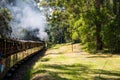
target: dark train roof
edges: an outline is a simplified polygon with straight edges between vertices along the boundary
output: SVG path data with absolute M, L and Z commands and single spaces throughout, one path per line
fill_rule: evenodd
M 0 41 L 7 40 L 9 42 L 13 41 L 18 42 L 24 42 L 27 43 L 25 42 L 37 43 L 43 43 L 43 41 L 38 41 L 26 40 L 17 40 L 5 38 L 0 38 Z

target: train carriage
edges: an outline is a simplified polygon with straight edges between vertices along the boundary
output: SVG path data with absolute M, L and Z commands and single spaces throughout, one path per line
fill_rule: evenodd
M 44 43 L 42 42 L 36 41 L 38 42 L 32 41 L 19 40 L 5 39 L 0 38 L 0 80 L 2 79 L 4 75 L 8 72 L 8 70 L 14 66 L 16 64 L 22 60 L 26 58 L 36 52 L 39 51 L 44 48 Z M 2 63 L 2 59 L 4 59 L 4 63 Z

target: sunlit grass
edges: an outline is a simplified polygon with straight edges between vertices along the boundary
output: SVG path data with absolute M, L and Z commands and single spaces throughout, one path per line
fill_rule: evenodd
M 62 46 L 56 49 L 56 48 L 51 49 L 46 52 L 46 56 L 45 56 L 38 61 L 33 67 L 30 71 L 31 76 L 31 80 L 120 80 L 120 56 L 118 55 L 113 55 L 113 56 L 102 54 L 88 54 L 84 52 L 80 51 L 78 43 L 77 46 L 75 44 L 74 50 L 75 51 L 71 52 L 71 45 L 63 45 L 62 43 Z M 56 45 L 59 46 L 61 45 Z

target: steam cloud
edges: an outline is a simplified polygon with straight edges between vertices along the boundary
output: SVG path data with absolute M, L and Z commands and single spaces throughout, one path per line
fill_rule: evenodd
M 46 26 L 47 28 L 46 22 L 47 24 L 45 14 L 41 12 L 37 5 L 38 4 L 33 1 L 35 0 L 15 0 L 14 2 L 9 4 L 8 6 L 7 4 L 7 8 L 11 11 L 13 19 L 10 23 L 11 26 L 13 31 L 11 35 L 13 37 L 20 39 L 24 39 L 25 35 L 26 35 L 25 31 L 31 31 L 31 32 L 37 29 L 38 32 L 33 35 L 39 38 L 41 39 L 39 40 L 45 40 L 43 41 L 47 40 L 48 36 L 46 32 L 45 33 Z

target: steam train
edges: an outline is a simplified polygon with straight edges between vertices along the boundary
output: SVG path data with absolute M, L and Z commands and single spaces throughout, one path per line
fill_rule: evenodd
M 16 67 L 16 68 L 18 67 L 14 65 L 21 63 L 19 62 L 21 61 L 32 55 L 37 52 L 43 49 L 45 44 L 43 43 L 45 42 L 35 41 L 30 41 L 18 40 L 8 39 L 4 39 L 0 38 L 0 80 L 1 80 L 12 67 Z

